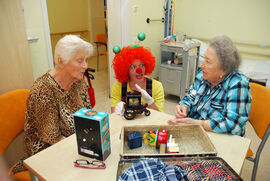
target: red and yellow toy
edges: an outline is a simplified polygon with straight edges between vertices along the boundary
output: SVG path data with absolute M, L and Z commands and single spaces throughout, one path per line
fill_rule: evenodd
M 149 144 L 151 146 L 155 146 L 156 142 L 156 135 L 154 130 L 152 130 L 150 131 L 145 133 L 143 136 L 144 143 Z
M 168 136 L 168 131 L 164 129 L 159 129 L 159 127 L 156 131 L 152 130 L 147 132 L 143 135 L 143 139 L 145 143 L 150 145 L 151 146 L 155 146 L 153 147 L 159 148 L 160 144 L 163 143 L 167 144 Z
M 156 142 L 156 146 L 155 144 L 156 148 L 159 148 L 160 144 L 161 143 L 165 143 L 166 145 L 168 138 L 168 131 L 164 129 L 157 129 L 157 134 L 156 138 L 157 136 Z

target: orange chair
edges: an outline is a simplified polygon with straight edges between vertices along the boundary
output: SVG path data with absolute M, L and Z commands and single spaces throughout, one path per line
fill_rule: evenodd
M 0 143 L 1 141 L 0 148 L 0 155 L 2 155 L 6 150 L 10 144 L 24 129 L 25 118 L 26 104 L 27 99 L 30 91 L 26 89 L 19 89 L 0 95 Z M 18 180 L 25 181 L 30 181 L 30 175 L 28 171 L 24 171 L 10 176 Z M 9 172 L 10 173 L 12 167 Z
M 107 34 L 97 34 L 96 37 L 96 41 L 94 43 L 96 44 L 97 52 L 97 72 L 99 69 L 99 56 L 102 55 L 107 55 Z M 105 46 L 106 51 L 102 51 L 100 50 L 101 46 Z
M 254 129 L 258 137 L 262 140 L 255 154 L 255 158 L 250 157 L 254 154 L 253 153 L 250 149 L 247 155 L 247 160 L 254 162 L 253 170 L 252 175 L 252 181 L 255 181 L 257 170 L 261 152 L 269 136 L 270 132 L 270 113 L 269 115 L 270 107 L 270 89 L 267 88 L 261 85 L 254 83 L 250 83 L 251 89 L 252 100 L 250 114 L 249 121 L 252 126 Z

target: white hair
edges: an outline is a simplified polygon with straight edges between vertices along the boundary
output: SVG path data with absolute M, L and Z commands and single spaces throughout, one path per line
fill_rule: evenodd
M 93 45 L 81 39 L 79 36 L 75 35 L 66 35 L 58 41 L 55 47 L 55 59 L 56 65 L 58 62 L 58 57 L 61 57 L 64 64 L 66 64 L 75 57 L 78 52 L 84 50 L 88 52 L 88 56 L 92 56 L 93 54 L 94 49 Z

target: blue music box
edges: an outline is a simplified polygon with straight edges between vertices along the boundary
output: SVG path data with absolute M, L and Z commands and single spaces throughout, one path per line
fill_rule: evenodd
M 142 146 L 142 135 L 138 132 L 132 132 L 127 135 L 128 141 L 128 145 L 130 149 L 132 149 L 137 148 Z

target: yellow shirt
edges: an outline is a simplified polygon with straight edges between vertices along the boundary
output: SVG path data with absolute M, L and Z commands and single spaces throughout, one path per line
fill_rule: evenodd
M 154 100 L 155 105 L 156 105 L 161 112 L 164 112 L 164 92 L 163 88 L 162 83 L 154 79 L 152 79 L 152 96 Z M 116 82 L 113 84 L 112 91 L 112 102 L 111 107 L 115 107 L 121 100 L 122 83 L 118 82 Z M 127 84 L 127 92 L 128 92 L 132 91 L 129 86 L 129 84 Z M 146 104 L 146 102 L 143 98 L 141 99 L 143 104 Z

